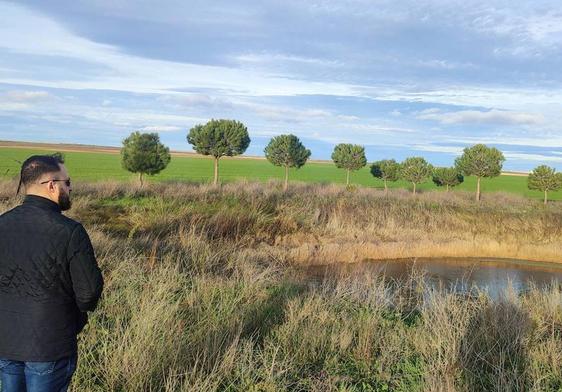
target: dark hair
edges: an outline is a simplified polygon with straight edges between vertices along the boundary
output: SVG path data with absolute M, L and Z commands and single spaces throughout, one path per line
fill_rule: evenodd
M 54 173 L 60 171 L 60 164 L 64 163 L 63 155 L 59 153 L 56 153 L 51 155 L 35 155 L 30 157 L 23 162 L 20 173 L 20 179 L 16 195 L 17 193 L 18 195 L 22 184 L 26 186 L 35 182 L 47 173 Z

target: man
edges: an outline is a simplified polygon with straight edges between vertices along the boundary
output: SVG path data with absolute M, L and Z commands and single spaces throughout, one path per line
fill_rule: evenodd
M 97 264 L 89 237 L 81 224 L 60 214 L 71 207 L 71 183 L 61 156 L 56 154 L 51 156 L 32 156 L 24 162 L 21 169 L 20 184 L 25 187 L 26 195 L 22 204 L 0 216 L 0 367 L 2 391 L 26 391 L 35 392 L 66 391 L 76 367 L 77 357 L 77 335 L 87 322 L 87 312 L 95 309 L 103 287 L 103 279 Z

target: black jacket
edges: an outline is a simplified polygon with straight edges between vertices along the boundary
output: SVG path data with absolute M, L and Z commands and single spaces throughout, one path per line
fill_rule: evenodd
M 28 195 L 22 204 L 0 216 L 0 358 L 23 361 L 54 361 L 73 354 L 77 351 L 77 336 L 87 321 L 86 312 L 95 309 L 103 287 L 103 278 L 97 264 L 89 237 L 81 224 L 61 214 L 59 206 L 46 198 Z

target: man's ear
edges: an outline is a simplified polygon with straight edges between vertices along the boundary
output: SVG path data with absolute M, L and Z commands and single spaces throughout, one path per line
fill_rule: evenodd
M 48 184 L 48 190 L 50 193 L 54 193 L 56 192 L 56 188 L 55 183 L 54 181 L 50 181 Z

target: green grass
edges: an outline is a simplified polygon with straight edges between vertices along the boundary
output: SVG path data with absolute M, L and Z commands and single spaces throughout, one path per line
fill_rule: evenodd
M 121 168 L 120 156 L 116 154 L 91 152 L 65 152 L 67 166 L 73 179 L 83 181 L 96 181 L 112 179 L 119 180 L 135 180 L 136 176 Z M 283 178 L 283 169 L 274 166 L 265 160 L 223 158 L 220 162 L 220 178 L 223 183 L 242 179 L 264 181 Z M 156 181 L 174 180 L 179 181 L 207 182 L 212 180 L 213 172 L 213 161 L 208 158 L 173 157 L 171 163 L 162 173 L 149 178 Z M 345 182 L 345 170 L 337 169 L 332 163 L 309 162 L 299 170 L 291 169 L 290 180 L 297 181 L 323 183 L 337 183 L 341 184 Z M 527 178 L 518 176 L 502 176 L 492 179 L 482 179 L 482 193 L 503 191 L 538 199 L 543 197 L 542 192 L 532 191 L 527 188 Z M 21 162 L 32 154 L 51 153 L 55 151 L 19 148 L 0 148 L 0 177 L 13 177 L 17 176 Z M 352 174 L 351 179 L 353 184 L 370 187 L 383 188 L 383 182 L 372 177 L 368 166 Z M 476 186 L 476 178 L 466 177 L 464 183 L 457 187 L 457 190 L 474 191 Z M 442 190 L 430 182 L 417 186 L 421 190 Z M 411 188 L 411 184 L 401 181 L 389 185 L 393 188 Z M 562 190 L 548 194 L 550 200 L 562 200 Z

